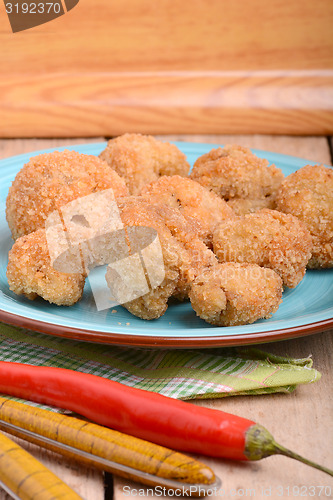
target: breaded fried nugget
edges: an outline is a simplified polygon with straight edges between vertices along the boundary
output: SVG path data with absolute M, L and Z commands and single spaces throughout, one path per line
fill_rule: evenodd
M 181 152 L 177 146 L 169 143 L 160 141 L 151 136 L 136 134 L 125 134 L 109 141 L 105 150 L 100 154 L 100 158 L 106 161 L 119 175 L 125 179 L 130 194 L 135 195 L 139 194 L 143 186 L 148 183 L 156 180 L 163 175 L 172 175 L 177 174 L 185 177 L 189 173 L 190 166 L 186 159 L 185 154 Z
M 250 212 L 257 210 L 258 204 L 260 208 L 274 208 L 276 192 L 284 177 L 282 171 L 274 165 L 269 165 L 269 162 L 265 159 L 260 158 L 255 155 L 247 148 L 235 145 L 227 145 L 226 147 L 214 149 L 198 158 L 194 164 L 190 177 L 195 180 L 208 189 L 214 192 L 219 196 L 229 202 L 231 207 L 238 213 L 242 213 L 246 210 Z M 245 205 L 241 200 L 247 200 Z M 236 200 L 240 200 L 238 205 Z
M 52 267 L 50 259 L 47 241 L 44 228 L 41 228 L 36 231 L 17 239 L 9 253 L 9 261 L 7 269 L 7 277 L 10 289 L 15 293 L 19 295 L 23 295 L 32 300 L 39 296 L 53 304 L 70 306 L 77 302 L 82 296 L 85 280 L 85 276 L 81 274 L 70 274 L 58 272 Z
M 11 290 L 18 294 L 23 294 L 31 299 L 40 296 L 52 303 L 60 305 L 72 305 L 80 299 L 83 291 L 85 277 L 91 269 L 98 265 L 109 264 L 106 274 L 106 279 L 112 292 L 114 289 L 114 280 L 119 280 L 117 261 L 125 261 L 130 255 L 138 255 L 152 243 L 151 228 L 158 235 L 162 258 L 156 258 L 156 247 L 151 247 L 147 254 L 151 257 L 146 271 L 149 284 L 147 292 L 132 300 L 125 302 L 119 302 L 133 314 L 143 319 L 152 319 L 160 317 L 168 308 L 168 300 L 171 296 L 181 299 L 187 297 L 192 281 L 201 270 L 217 263 L 215 255 L 200 239 L 197 234 L 197 226 L 187 219 L 177 210 L 162 204 L 152 204 L 139 197 L 126 197 L 116 199 L 123 227 L 108 232 L 102 219 L 102 227 L 92 232 L 91 224 L 85 225 L 86 219 L 81 216 L 74 218 L 66 228 L 67 237 L 72 238 L 70 246 L 63 234 L 61 224 L 40 229 L 18 239 L 9 254 L 7 277 Z M 134 290 L 139 289 L 143 270 L 141 257 L 126 268 L 125 284 L 121 279 L 118 291 L 127 286 Z M 103 208 L 107 198 L 98 197 L 95 201 L 99 208 Z M 80 209 L 84 209 L 83 202 L 94 203 L 90 196 L 81 199 Z M 161 266 L 163 271 L 161 280 L 153 286 L 154 279 L 161 275 Z M 58 245 L 59 249 L 51 259 L 50 255 Z M 87 205 L 86 210 L 88 216 L 91 207 Z M 90 223 L 95 218 L 91 216 Z M 126 289 L 125 296 L 129 296 Z
M 265 208 L 272 209 L 276 209 L 275 197 L 270 196 L 270 197 L 258 199 L 244 198 L 234 198 L 230 199 L 226 202 L 229 207 L 233 210 L 236 215 L 245 215 L 251 213 L 253 213 Z
M 169 206 L 180 210 L 182 214 L 195 220 L 199 223 L 200 231 L 202 239 L 209 245 L 211 244 L 212 234 L 217 224 L 222 221 L 229 218 L 235 217 L 233 210 L 229 207 L 225 201 L 218 197 L 215 193 L 208 190 L 192 179 L 176 175 L 172 176 L 163 176 L 157 181 L 144 186 L 140 193 L 152 203 L 163 203 Z
M 259 319 L 271 317 L 277 310 L 282 300 L 282 280 L 273 270 L 261 267 L 255 264 L 239 263 L 230 262 L 221 264 L 204 271 L 194 280 L 189 295 L 193 309 L 200 318 L 211 324 L 219 326 L 235 326 L 254 322 Z
M 115 197 L 124 196 L 128 194 L 124 180 L 103 161 L 95 156 L 83 154 L 66 150 L 61 152 L 45 153 L 32 158 L 18 173 L 9 190 L 6 205 L 6 217 L 14 239 L 31 232 L 43 226 L 47 217 L 50 213 L 71 201 L 89 194 L 109 188 L 113 189 Z
M 258 212 L 222 222 L 217 228 L 213 237 L 213 248 L 220 262 L 243 262 L 254 263 L 274 270 L 282 279 L 285 286 L 293 288 L 301 281 L 304 276 L 307 264 L 311 256 L 312 244 L 312 238 L 305 225 L 295 217 L 274 210 L 264 209 Z
M 277 209 L 283 212 L 293 215 L 303 222 L 311 233 L 313 241 L 312 257 L 308 263 L 308 267 L 313 269 L 333 267 L 333 169 L 322 165 L 311 166 L 309 165 L 301 168 L 285 178 L 277 193 Z
M 198 237 L 196 231 L 196 225 L 192 225 L 190 220 L 184 218 L 179 211 L 163 204 L 152 204 L 140 197 L 130 197 L 117 200 L 123 222 L 128 231 L 131 226 L 152 228 L 156 230 L 159 237 L 163 255 L 165 277 L 161 285 L 139 298 L 122 305 L 135 315 L 145 319 L 154 319 L 160 317 L 166 310 L 168 306 L 168 300 L 171 296 L 181 300 L 187 297 L 192 282 L 202 269 L 215 265 L 217 261 L 215 256 Z

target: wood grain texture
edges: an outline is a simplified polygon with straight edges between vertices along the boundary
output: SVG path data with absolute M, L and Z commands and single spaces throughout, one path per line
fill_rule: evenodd
M 101 71 L 109 72 L 144 71 L 208 71 L 294 69 L 333 69 L 332 50 L 332 28 L 333 6 L 331 0 L 310 0 L 296 1 L 270 0 L 269 4 L 264 0 L 250 0 L 241 4 L 224 0 L 194 0 L 187 2 L 176 0 L 161 0 L 154 2 L 147 0 L 127 0 L 126 4 L 118 0 L 111 1 L 103 0 L 80 0 L 79 4 L 65 15 L 46 24 L 13 35 L 3 7 L 1 13 L 0 45 L 4 48 L 1 52 L 1 66 L 11 74 L 24 73 L 52 73 L 62 71 L 81 73 L 88 70 L 94 73 Z
M 127 2 L 99 0 L 92 2 L 80 0 L 79 4 L 64 16 L 29 30 L 13 34 L 4 11 L 0 11 L 1 24 L 0 33 L 0 137 L 43 137 L 115 135 L 130 131 L 149 133 L 227 133 L 328 134 L 333 131 L 333 38 L 330 33 L 333 22 L 333 3 L 329 0 L 290 2 L 279 0 L 251 0 L 241 4 L 224 0 L 198 0 L 187 2 L 165 0 L 155 3 L 150 0 L 131 0 Z
M 246 71 L 226 74 L 185 73 L 155 73 L 43 74 L 26 75 L 22 86 L 22 76 L 12 75 L 0 79 L 0 137 L 62 137 L 108 135 L 117 135 L 127 132 L 136 132 L 157 134 L 180 133 L 244 133 L 279 134 L 329 134 L 333 132 L 333 72 L 275 72 L 259 73 Z
M 332 160 L 333 163 L 333 137 L 329 137 L 329 147 Z
M 89 139 L 78 138 L 40 139 L 22 139 L 0 140 L 0 159 L 31 152 L 34 156 L 36 151 L 52 148 L 67 146 L 72 146 L 78 144 L 85 144 L 105 141 L 104 137 L 97 137 Z
M 236 144 L 250 148 L 294 156 L 319 163 L 319 164 L 332 165 L 332 159 L 330 152 L 329 140 L 325 137 L 306 137 L 298 136 L 268 135 L 264 137 L 261 135 L 223 135 L 219 134 L 213 135 L 175 135 L 167 135 L 167 140 L 172 141 L 181 141 L 209 143 L 217 145 Z M 165 140 L 166 136 L 161 135 L 156 137 L 161 140 Z

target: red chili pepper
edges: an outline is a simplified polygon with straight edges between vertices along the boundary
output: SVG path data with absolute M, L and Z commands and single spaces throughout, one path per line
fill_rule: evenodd
M 223 412 L 198 406 L 151 392 L 134 388 L 97 376 L 61 368 L 43 367 L 0 361 L 0 392 L 40 403 L 48 404 L 73 411 L 97 423 L 117 430 L 170 448 L 217 457 L 221 457 L 239 460 L 257 460 L 275 454 L 282 454 L 301 461 L 332 475 L 332 471 L 307 460 L 277 444 L 269 432 L 263 427 L 250 420 Z

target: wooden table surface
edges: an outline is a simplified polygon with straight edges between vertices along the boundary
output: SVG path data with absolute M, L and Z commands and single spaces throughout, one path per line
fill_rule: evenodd
M 299 338 L 258 346 L 271 352 L 298 358 L 312 356 L 315 368 L 321 372 L 322 378 L 314 384 L 298 387 L 295 393 L 259 396 L 246 396 L 204 401 L 198 404 L 244 416 L 260 423 L 270 430 L 278 442 L 301 454 L 333 469 L 333 428 L 332 424 L 333 410 L 333 330 Z M 212 495 L 218 498 L 238 499 L 245 498 L 271 499 L 288 498 L 333 498 L 333 479 L 327 475 L 290 459 L 277 456 L 255 463 L 238 463 L 225 460 L 217 460 L 204 457 L 198 457 L 211 466 L 222 481 L 222 489 Z M 36 456 L 86 500 L 113 499 L 118 500 L 147 495 L 140 485 L 119 479 L 90 468 L 66 460 L 53 453 L 42 450 L 35 446 L 19 441 L 23 446 Z M 179 140 L 218 143 L 236 143 L 259 149 L 292 155 L 331 165 L 332 161 L 331 153 L 332 145 L 331 138 L 317 137 L 263 136 L 225 136 L 207 135 L 185 136 L 162 136 L 165 140 Z M 49 147 L 105 140 L 102 136 L 90 139 L 12 139 L 0 140 L 0 158 L 6 157 Z M 8 495 L 0 489 L 0 500 L 9 499 Z

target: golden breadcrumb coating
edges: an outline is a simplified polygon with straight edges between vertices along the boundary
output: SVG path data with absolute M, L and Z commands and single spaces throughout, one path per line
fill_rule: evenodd
M 275 197 L 269 196 L 268 197 L 256 199 L 248 198 L 232 198 L 227 201 L 228 206 L 233 210 L 236 215 L 243 215 L 256 212 L 262 209 L 266 208 L 271 209 L 275 209 L 276 207 Z
M 198 237 L 196 225 L 192 225 L 190 220 L 184 218 L 178 210 L 163 204 L 152 204 L 140 197 L 130 197 L 117 200 L 123 223 L 127 229 L 132 226 L 141 226 L 156 229 L 161 244 L 164 262 L 165 276 L 162 284 L 141 297 L 130 302 L 123 304 L 131 313 L 144 319 L 156 319 L 166 312 L 168 299 L 172 296 L 182 300 L 187 297 L 192 282 L 201 270 L 212 265 L 216 265 L 217 261 L 215 256 Z
M 106 161 L 119 175 L 125 179 L 130 194 L 135 195 L 139 194 L 143 186 L 148 183 L 156 180 L 163 175 L 172 175 L 177 174 L 183 176 L 187 176 L 190 169 L 190 166 L 186 159 L 185 154 L 181 152 L 177 146 L 169 143 L 160 141 L 152 136 L 137 134 L 125 134 L 109 141 L 105 150 L 100 154 L 100 158 Z
M 333 267 L 333 168 L 320 165 L 313 166 L 307 165 L 286 177 L 279 189 L 277 195 L 277 209 L 281 211 L 293 215 L 303 222 L 312 235 L 313 243 L 312 256 L 308 264 L 308 268 L 328 268 Z
M 114 263 L 112 268 L 109 264 L 106 274 L 106 279 L 111 291 L 114 290 L 113 281 L 119 279 L 117 262 L 131 255 L 139 255 L 154 239 L 151 228 L 158 237 L 161 251 L 161 258 L 155 259 L 156 248 L 151 247 L 148 278 L 151 285 L 151 279 L 163 275 L 157 286 L 150 286 L 149 291 L 138 298 L 128 301 L 123 304 L 131 313 L 145 319 L 159 318 L 168 308 L 168 299 L 172 296 L 179 299 L 187 298 L 192 281 L 201 270 L 217 263 L 216 255 L 198 238 L 196 221 L 184 217 L 179 211 L 163 204 L 152 204 L 140 197 L 125 197 L 116 199 L 122 225 L 115 230 L 108 230 L 106 222 L 102 218 L 95 220 L 95 213 L 91 214 L 91 203 L 106 211 L 107 197 L 86 197 L 81 199 L 82 207 L 89 217 L 89 225 L 85 226 L 86 218 L 79 217 L 66 224 L 66 233 L 72 243 L 68 245 L 67 239 L 64 235 L 61 224 L 40 229 L 17 239 L 9 253 L 7 276 L 11 290 L 18 294 L 23 294 L 31 299 L 40 296 L 49 302 L 61 305 L 72 305 L 80 299 L 83 291 L 85 277 L 91 269 L 99 265 Z M 140 280 L 142 276 L 142 263 L 139 259 L 136 266 L 126 267 L 126 279 L 132 289 L 140 288 Z M 96 232 L 90 225 L 96 225 Z M 129 296 L 125 289 L 125 296 Z
M 186 217 L 190 217 L 198 222 L 202 239 L 209 245 L 211 244 L 212 234 L 217 224 L 225 219 L 235 217 L 233 210 L 228 205 L 225 201 L 220 198 L 214 193 L 208 190 L 192 179 L 175 175 L 173 176 L 163 176 L 158 180 L 147 185 L 142 189 L 141 194 L 152 203 L 163 203 L 173 208 L 178 209 Z
M 284 177 L 282 171 L 274 165 L 269 165 L 269 162 L 265 159 L 260 158 L 255 155 L 247 148 L 235 145 L 227 145 L 226 147 L 214 149 L 198 158 L 194 164 L 190 177 L 195 180 L 208 189 L 214 192 L 219 196 L 227 201 L 237 199 L 265 200 L 265 207 L 270 208 L 274 208 L 275 198 L 276 192 Z
M 259 319 L 270 318 L 277 310 L 282 300 L 282 280 L 273 270 L 261 267 L 255 264 L 229 262 L 220 264 L 202 272 L 193 282 L 189 295 L 193 309 L 200 318 L 211 324 L 219 326 L 235 326 L 254 322 Z
M 49 254 L 47 241 L 44 228 L 41 228 L 36 231 L 17 239 L 9 253 L 9 261 L 7 269 L 7 277 L 10 289 L 15 293 L 19 295 L 23 295 L 30 299 L 35 299 L 38 295 L 53 304 L 70 306 L 77 302 L 82 296 L 85 280 L 84 274 L 70 274 L 58 272 L 52 267 Z
M 276 312 L 282 300 L 283 285 L 293 289 L 303 278 L 307 268 L 333 267 L 333 170 L 323 166 L 306 166 L 284 179 L 281 170 L 254 155 L 249 149 L 239 146 L 227 146 L 213 150 L 197 159 L 189 178 L 190 167 L 184 154 L 175 146 L 141 134 L 125 134 L 110 141 L 99 157 L 68 151 L 47 153 L 31 158 L 17 175 L 9 191 L 6 204 L 6 216 L 15 242 L 9 254 L 7 276 L 10 289 L 15 293 L 33 299 L 39 296 L 53 304 L 69 306 L 75 304 L 82 296 L 86 277 L 92 267 L 107 264 L 106 280 L 110 295 L 135 316 L 148 320 L 159 318 L 164 314 L 171 299 L 183 300 L 189 298 L 196 314 L 208 323 L 219 326 L 232 326 L 245 324 L 269 317 Z
M 33 157 L 18 173 L 9 190 L 6 205 L 6 217 L 14 239 L 44 226 L 46 218 L 50 213 L 73 200 L 98 191 L 112 188 L 116 197 L 127 195 L 128 193 L 124 180 L 104 162 L 96 156 L 83 154 L 66 150 L 61 152 L 46 153 Z
M 296 286 L 303 278 L 306 270 L 306 266 L 311 256 L 312 244 L 312 238 L 305 225 L 295 217 L 274 210 L 264 209 L 255 213 L 242 216 L 232 220 L 222 222 L 217 228 L 213 237 L 213 248 L 220 262 L 243 262 L 254 263 L 274 270 L 282 279 L 285 286 L 292 288 Z

